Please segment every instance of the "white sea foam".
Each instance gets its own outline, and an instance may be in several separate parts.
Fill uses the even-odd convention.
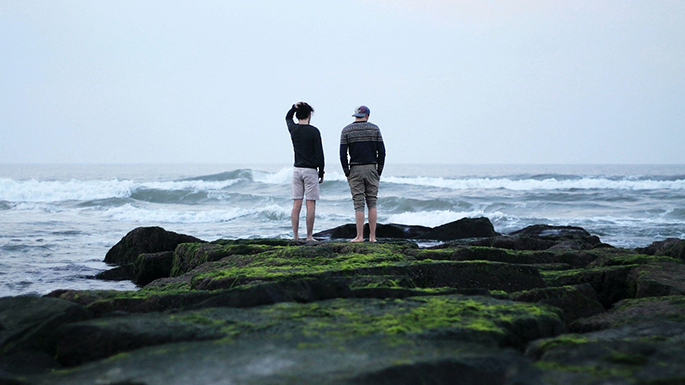
[[[123,181],[116,180],[104,181],[81,181],[77,180],[65,181],[39,181],[35,180],[19,181],[4,178],[0,180],[0,200],[12,202],[52,202],[72,200],[82,201],[89,200],[113,198],[130,196],[130,195],[136,183],[127,180]]]
[[[256,171],[253,174],[253,179],[255,182],[267,184],[287,185],[291,183],[293,168],[284,168],[279,171],[275,173],[260,172]]]
[[[116,198],[126,198],[131,196],[133,192],[139,189],[152,189],[172,191],[177,190],[206,191],[214,191],[223,189],[236,183],[236,180],[218,181],[180,181],[136,183],[130,180],[119,180],[115,179],[104,181],[95,180],[85,181],[78,180],[62,181],[40,181],[34,180],[20,181],[3,178],[0,181],[0,201],[15,202],[40,202],[45,203],[67,201],[86,201]]]
[[[291,184],[293,168],[285,168],[275,173],[255,172],[253,179],[255,182],[267,184],[287,185]],[[347,179],[342,172],[332,171],[326,171],[324,178],[325,181],[347,181]]]
[[[559,179],[555,178],[535,179],[483,178],[451,179],[447,178],[409,177],[391,177],[382,178],[385,183],[435,187],[458,190],[471,189],[504,189],[521,191],[546,190],[593,189],[634,190],[657,190],[662,189],[685,190],[685,180],[643,180],[625,179],[615,180],[604,178]]]
[[[220,210],[191,210],[153,209],[136,207],[130,204],[127,204],[122,206],[109,209],[104,212],[105,217],[118,221],[141,223],[191,224],[206,223],[218,223],[229,222],[244,217],[252,215],[263,215],[271,218],[275,217],[281,219],[285,218],[290,215],[290,210],[276,205],[272,205],[250,209],[244,208],[231,208]]]

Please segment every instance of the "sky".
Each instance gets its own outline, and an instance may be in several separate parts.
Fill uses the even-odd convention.
[[[387,162],[429,164],[685,164],[685,0],[253,0],[249,1],[109,0],[87,1],[49,0],[0,0],[0,163],[220,163],[241,164],[292,163],[292,146],[283,118],[293,102],[306,101],[316,109],[311,123],[321,130],[327,165],[337,165],[340,132],[358,105],[367,105],[371,111],[370,120],[380,126],[387,151]]]

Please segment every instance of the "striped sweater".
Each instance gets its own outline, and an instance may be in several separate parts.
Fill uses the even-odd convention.
[[[382,136],[379,127],[369,122],[354,122],[346,126],[342,131],[340,143],[340,158],[342,167],[345,175],[349,175],[351,165],[370,164],[377,164],[377,169],[380,176],[384,166],[386,153]]]

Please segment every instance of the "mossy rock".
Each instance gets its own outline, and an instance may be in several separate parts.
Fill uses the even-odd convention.
[[[139,255],[134,266],[134,283],[143,286],[157,279],[169,277],[171,273],[175,254],[171,251],[170,251],[155,253]]]
[[[636,251],[641,253],[659,256],[666,256],[678,259],[685,262],[685,240],[674,238],[665,239],[667,240],[655,242],[645,248],[638,248]]]
[[[520,264],[543,265],[559,265],[565,268],[583,268],[608,255],[634,255],[633,252],[619,249],[576,251],[563,250],[545,251],[519,251],[493,247],[479,246],[453,246],[442,245],[420,250],[413,254],[418,259],[466,261],[478,260]]]
[[[507,378],[515,378],[522,383],[539,383],[535,378],[540,374],[520,354],[506,347],[521,348],[534,339],[556,336],[564,330],[557,310],[550,307],[480,297],[444,296],[409,298],[403,300],[339,299],[307,304],[288,303],[244,309],[215,307],[202,310],[119,317],[85,322],[61,329],[65,338],[61,357],[76,362],[89,360],[97,346],[106,346],[111,357],[65,371],[27,378],[33,384],[91,384],[106,374],[108,383],[122,383],[133,379],[148,384],[209,384],[220,380],[248,384],[344,384],[401,383],[405,380],[444,383],[460,376],[469,383],[505,383]],[[201,338],[213,339],[207,342],[177,342],[194,334]],[[85,329],[95,339],[85,342],[78,339]],[[68,350],[67,341],[83,343]],[[141,350],[141,340],[150,346]]]
[[[590,284],[597,293],[598,300],[605,308],[609,308],[615,303],[631,296],[630,290],[629,277],[632,271],[637,265],[629,265],[625,266],[611,266],[559,271],[542,271],[541,273],[544,279],[549,286],[568,286],[584,284]]]
[[[685,325],[657,321],[653,323],[632,324],[600,332],[585,334],[570,334],[536,341],[529,345],[525,355],[537,362],[536,366],[546,372],[545,379],[548,384],[595,384],[599,383],[676,384],[685,383],[685,362],[681,358],[685,350],[682,340],[685,335]]]
[[[631,297],[638,298],[679,295],[685,294],[685,264],[678,262],[667,261],[665,262],[657,262],[637,267],[633,270],[628,278],[630,287]],[[665,257],[651,257],[660,259]]]
[[[174,257],[171,270],[169,276],[175,277],[187,272],[207,262],[217,261],[235,255],[252,255],[259,254],[275,248],[272,246],[260,244],[238,243],[230,242],[232,243],[212,243],[208,244],[194,243],[188,243],[179,245],[174,252]]]
[[[563,316],[566,323],[569,324],[579,319],[585,318],[606,312],[604,308],[598,301],[597,294],[590,284],[582,284],[580,285],[535,289],[511,294],[510,298],[514,300],[535,303],[545,304],[557,307],[563,310]]]
[[[485,385],[518,384],[544,385],[540,378],[542,373],[515,351],[488,348],[480,345],[464,343],[456,345],[430,341],[409,342],[399,346],[380,344],[373,336],[339,344],[299,345],[287,340],[268,341],[261,339],[225,342],[221,341],[181,343],[138,350],[65,371],[58,371],[47,375],[33,376],[26,378],[33,385],[90,385],[98,383],[117,384],[180,385],[240,384],[247,385],[362,385],[385,384],[450,384],[457,378],[462,385]]]
[[[125,236],[107,252],[104,262],[112,264],[133,264],[140,254],[149,253],[155,253],[167,251],[174,251],[179,244],[186,243],[201,243],[205,242],[195,237],[168,231],[159,227],[140,227],[131,231]]]
[[[605,313],[591,317],[579,320],[570,325],[573,330],[580,332],[588,332],[612,328],[635,323],[639,323],[655,321],[669,321],[685,323],[685,297],[681,296],[670,296],[668,297],[655,297],[636,299],[626,299],[615,304],[614,307]]]
[[[34,373],[38,371],[53,369],[60,366],[54,361],[56,338],[54,331],[62,325],[89,319],[91,315],[80,305],[59,299],[27,296],[0,298],[0,374],[7,373]]]

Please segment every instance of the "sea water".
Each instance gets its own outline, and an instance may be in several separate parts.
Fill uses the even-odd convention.
[[[103,261],[106,252],[128,232],[139,226],[157,226],[210,241],[223,238],[291,237],[290,214],[292,203],[290,195],[291,166],[285,165],[218,165],[0,165],[0,296],[47,293],[57,289],[101,289],[134,290],[136,286],[129,282],[111,282],[94,279],[94,275],[109,268]],[[388,164],[382,176],[378,210],[380,223],[435,226],[467,217],[488,217],[498,232],[507,233],[535,224],[580,226],[615,247],[638,248],[669,237],[685,238],[685,165],[573,165],[406,165]],[[317,205],[315,232],[354,222],[353,208],[347,183],[340,169],[329,165]],[[299,231],[304,234],[304,217]]]

